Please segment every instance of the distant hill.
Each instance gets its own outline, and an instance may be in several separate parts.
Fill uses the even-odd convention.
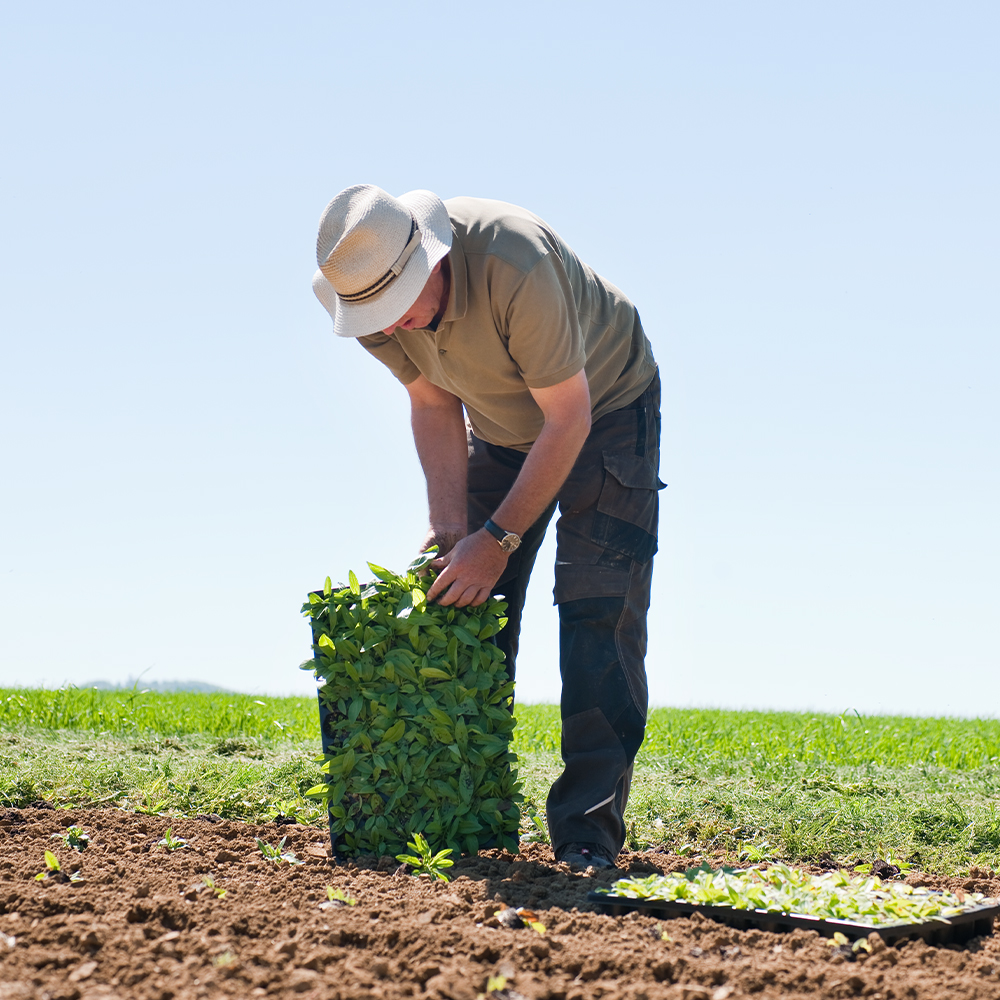
[[[151,681],[145,682],[140,679],[135,679],[130,676],[125,683],[112,683],[102,680],[90,681],[78,686],[82,688],[96,688],[100,690],[130,690],[134,688],[160,693],[187,692],[210,693],[214,692],[227,693],[234,693],[228,689],[195,680],[177,681]]]

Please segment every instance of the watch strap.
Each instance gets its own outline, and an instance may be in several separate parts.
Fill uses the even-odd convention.
[[[491,519],[488,518],[483,527],[501,544],[508,533],[499,526]]]

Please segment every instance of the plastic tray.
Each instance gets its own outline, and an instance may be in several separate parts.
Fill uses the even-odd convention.
[[[851,937],[866,936],[874,930],[888,943],[902,938],[919,937],[931,944],[965,943],[977,936],[992,935],[994,917],[1000,914],[1000,901],[995,900],[969,909],[956,916],[914,923],[897,923],[873,925],[858,922],[770,912],[762,910],[742,910],[728,907],[659,900],[641,900],[592,892],[586,898],[602,912],[617,916],[633,911],[663,919],[687,916],[697,913],[739,929],[758,929],[777,932],[785,932],[801,928],[816,931],[823,936],[830,937],[839,932]]]

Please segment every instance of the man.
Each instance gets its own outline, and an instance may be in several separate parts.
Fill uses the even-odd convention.
[[[410,393],[413,436],[427,482],[430,526],[422,547],[440,546],[429,599],[457,607],[480,604],[491,594],[506,595],[509,621],[497,638],[513,680],[524,599],[536,552],[558,503],[555,599],[559,608],[563,774],[554,782],[546,804],[554,855],[574,868],[612,867],[625,839],[624,819],[634,758],[643,738],[648,701],[644,661],[652,561],[657,544],[660,379],[635,307],[618,289],[598,276],[539,218],[510,204],[473,198],[442,199],[424,190],[394,198],[375,186],[357,185],[338,194],[321,216],[313,290],[333,318],[336,335],[355,338],[391,371]]]

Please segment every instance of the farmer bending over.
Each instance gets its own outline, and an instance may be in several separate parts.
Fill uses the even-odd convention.
[[[648,698],[644,662],[653,554],[657,549],[660,378],[636,309],[620,290],[591,271],[546,223],[526,210],[498,201],[461,197],[446,202],[424,190],[394,198],[375,186],[359,185],[343,190],[327,207],[320,221],[314,291],[333,319],[335,335],[355,338],[405,386],[411,399],[413,436],[427,482],[431,526],[421,548],[439,545],[438,575],[427,597],[444,605],[481,605],[492,593],[506,596],[509,622],[496,637],[513,680],[526,586],[547,525],[558,504],[554,600],[559,609],[563,772],[550,789],[546,810],[555,857],[576,868],[612,866],[625,840],[624,820],[634,758],[644,736]]]

